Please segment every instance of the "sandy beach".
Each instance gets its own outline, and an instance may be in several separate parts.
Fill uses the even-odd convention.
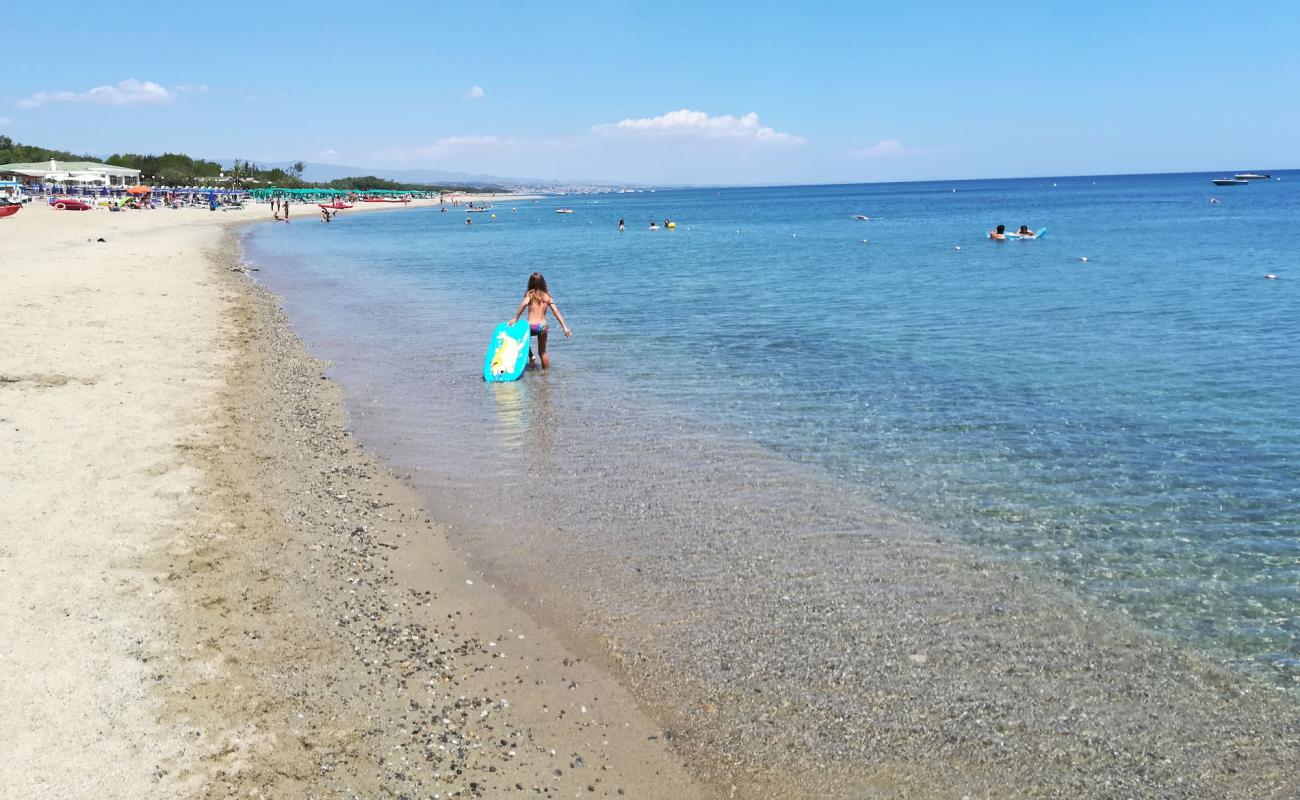
[[[273,298],[248,281],[236,256],[235,227],[270,216],[266,205],[244,211],[58,212],[34,205],[0,228],[1,327],[7,346],[0,356],[0,527],[0,599],[8,619],[0,638],[0,730],[0,795],[7,797],[429,797],[526,795],[689,797],[705,795],[627,689],[534,623],[467,567],[409,490],[352,443],[333,386],[290,331]],[[295,223],[321,224],[305,205]]]

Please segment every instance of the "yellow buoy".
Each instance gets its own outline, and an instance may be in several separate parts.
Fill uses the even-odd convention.
[[[490,215],[490,218],[495,219],[496,217],[496,215],[494,213]]]

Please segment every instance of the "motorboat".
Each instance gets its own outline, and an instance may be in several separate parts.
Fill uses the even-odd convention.
[[[493,207],[489,206],[487,207],[469,207],[465,209],[466,213],[481,213],[491,211]]]
[[[560,214],[570,214],[574,213],[574,210],[569,208],[564,208],[560,209],[556,209],[555,213]]]
[[[1243,179],[1233,177],[1235,178],[1220,178],[1212,179],[1213,184],[1219,186],[1245,185],[1250,181]]]
[[[57,210],[91,210],[91,205],[79,199],[73,198],[57,198],[51,201],[52,207]]]
[[[851,217],[855,220],[860,221],[869,221],[870,217],[866,215],[860,214],[855,214]]]
[[[1265,180],[1273,178],[1270,174],[1246,173],[1239,173],[1234,175],[1234,179],[1247,181],[1256,180]]]

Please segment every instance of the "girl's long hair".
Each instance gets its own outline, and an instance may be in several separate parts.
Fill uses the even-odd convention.
[[[539,272],[534,272],[529,277],[527,285],[527,291],[532,292],[549,293],[546,281],[543,275]]]

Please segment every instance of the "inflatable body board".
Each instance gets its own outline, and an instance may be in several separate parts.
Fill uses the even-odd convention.
[[[494,329],[486,351],[483,368],[484,380],[490,382],[512,381],[519,378],[527,365],[529,350],[530,327],[527,320],[521,318],[512,325],[508,322],[502,322]]]
[[[1018,233],[1007,232],[1005,235],[1007,239],[1039,239],[1046,235],[1047,228],[1042,228],[1037,231],[1033,237],[1025,237]]]

